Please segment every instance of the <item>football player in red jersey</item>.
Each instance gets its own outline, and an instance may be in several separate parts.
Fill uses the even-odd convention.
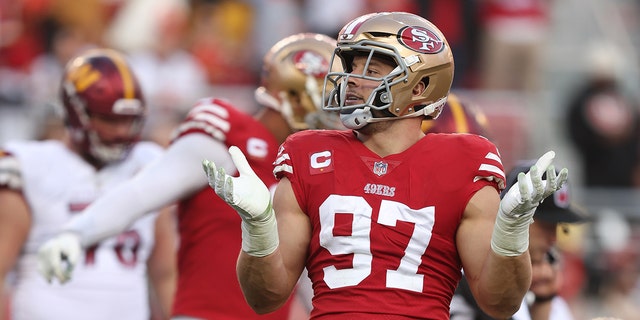
[[[339,34],[334,58],[342,62],[341,69],[328,72],[325,83],[333,85],[324,110],[339,111],[343,124],[351,130],[304,131],[290,135],[280,148],[273,169],[279,180],[272,202],[267,187],[257,178],[240,149],[233,146],[228,149],[240,175],[236,177],[225,174],[225,168],[205,159],[203,164],[210,186],[238,212],[242,219],[242,248],[237,263],[238,278],[248,303],[259,313],[274,312],[289,298],[302,271],[306,267],[314,289],[312,319],[449,319],[449,303],[464,268],[473,292],[484,310],[497,318],[507,318],[518,309],[531,281],[531,266],[527,250],[529,225],[536,206],[565,182],[568,171],[564,169],[556,176],[552,163],[555,154],[551,151],[542,156],[501,201],[499,195],[506,183],[498,149],[488,140],[478,135],[442,134],[424,134],[420,127],[423,119],[437,117],[447,99],[453,75],[453,57],[443,34],[430,22],[416,15],[400,12],[383,12],[364,15],[346,24]],[[540,178],[546,170],[547,180]]]
[[[15,283],[10,283],[11,293],[10,318],[14,320],[31,319],[150,319],[149,287],[155,289],[151,296],[156,297],[167,317],[172,304],[176,283],[176,265],[175,261],[176,237],[172,214],[170,209],[158,214],[159,207],[144,212],[151,213],[133,221],[123,228],[89,247],[69,252],[76,260],[74,281],[63,287],[56,284],[47,284],[37,270],[37,248],[98,197],[128,180],[139,170],[162,155],[162,147],[154,143],[139,140],[147,108],[140,86],[124,55],[110,49],[94,49],[84,52],[70,60],[65,67],[60,85],[61,101],[64,107],[68,137],[62,140],[26,141],[10,141],[0,151],[0,287],[5,288],[4,282],[13,267],[15,271]]]
[[[208,98],[198,101],[178,128],[165,155],[142,171],[132,180],[98,200],[64,228],[65,232],[41,247],[40,262],[44,269],[63,280],[71,276],[72,270],[59,260],[61,255],[67,255],[77,246],[88,246],[109,234],[114,234],[150,209],[178,201],[178,219],[180,238],[178,257],[179,276],[173,311],[173,319],[209,319],[224,320],[271,319],[284,320],[289,316],[290,301],[282,301],[284,307],[270,315],[259,316],[245,303],[235,273],[235,262],[241,247],[241,233],[237,226],[240,222],[238,215],[207,186],[207,179],[202,175],[201,160],[207,158],[213,159],[229,172],[234,172],[235,168],[227,151],[228,146],[237,145],[243,150],[253,168],[265,184],[271,186],[276,183],[272,170],[272,163],[276,157],[279,144],[292,132],[309,128],[330,127],[340,123],[336,115],[335,120],[330,116],[321,114],[323,82],[336,41],[321,34],[297,34],[285,38],[274,45],[264,58],[261,88],[256,90],[256,99],[263,107],[255,117],[245,113],[234,107],[231,102],[222,99]]]

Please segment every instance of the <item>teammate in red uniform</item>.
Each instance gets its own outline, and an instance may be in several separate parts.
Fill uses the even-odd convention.
[[[339,110],[342,123],[353,131],[304,131],[290,135],[280,148],[274,171],[280,180],[272,202],[268,189],[254,174],[241,151],[233,146],[228,149],[240,175],[233,178],[212,161],[202,161],[210,186],[238,212],[242,219],[242,249],[237,262],[237,272],[246,300],[258,313],[275,311],[289,298],[302,271],[306,266],[314,289],[312,319],[448,319],[450,301],[464,267],[474,294],[485,311],[498,318],[507,318],[517,310],[530,284],[531,266],[527,249],[529,224],[536,206],[566,180],[567,170],[563,169],[557,177],[551,164],[555,153],[546,153],[501,201],[499,195],[505,179],[499,153],[490,141],[478,135],[424,134],[420,128],[423,118],[436,118],[446,101],[453,75],[453,57],[443,34],[427,20],[409,13],[369,13],[350,22],[340,31],[334,57],[342,62],[342,68],[328,73],[325,83],[334,85],[324,110]],[[546,170],[547,180],[540,178]]]
[[[150,209],[178,201],[178,218],[180,237],[178,260],[179,273],[178,286],[172,314],[177,319],[278,319],[287,319],[289,303],[284,300],[285,307],[267,316],[259,316],[245,303],[235,273],[235,261],[240,250],[241,234],[237,226],[240,222],[238,215],[208,188],[200,166],[202,159],[211,158],[231,173],[235,168],[227,151],[228,146],[236,145],[246,154],[251,166],[266,185],[275,185],[276,181],[272,171],[272,163],[276,157],[278,145],[292,132],[329,123],[331,118],[316,113],[321,112],[322,86],[335,44],[334,40],[320,34],[298,34],[286,38],[274,45],[264,58],[263,86],[256,91],[256,99],[265,106],[255,117],[237,110],[229,101],[212,98],[203,99],[197,103],[177,130],[176,135],[166,153],[159,161],[147,167],[128,183],[100,199],[65,227],[66,233],[52,240],[41,248],[40,262],[44,270],[50,270],[62,281],[71,275],[71,270],[60,261],[61,254],[68,254],[77,245],[87,246],[107,235],[117,232]],[[70,256],[71,266],[76,260]]]

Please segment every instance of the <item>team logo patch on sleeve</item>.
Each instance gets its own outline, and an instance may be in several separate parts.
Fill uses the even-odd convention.
[[[310,174],[313,175],[331,172],[334,170],[332,155],[332,152],[328,150],[313,153],[309,155],[310,164],[309,168],[310,170]]]

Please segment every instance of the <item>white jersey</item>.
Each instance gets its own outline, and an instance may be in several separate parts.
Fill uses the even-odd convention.
[[[81,213],[84,208],[107,190],[129,179],[138,171],[161,153],[162,149],[153,143],[139,142],[124,161],[108,166],[98,171],[58,141],[41,142],[22,142],[9,144],[5,149],[19,161],[22,180],[22,192],[31,209],[32,225],[28,238],[18,259],[15,272],[16,280],[12,303],[13,320],[62,319],[93,319],[146,320],[150,318],[146,274],[146,263],[154,244],[154,227],[157,214],[149,214],[138,220],[125,232],[105,240],[85,250],[75,268],[71,281],[63,285],[56,282],[49,284],[37,270],[37,250],[44,242],[60,232],[62,227],[73,215]]]

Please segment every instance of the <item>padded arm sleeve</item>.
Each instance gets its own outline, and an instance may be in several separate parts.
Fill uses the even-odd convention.
[[[212,159],[230,172],[236,171],[231,158],[227,151],[227,147],[221,142],[202,134],[189,134],[175,141],[162,156],[147,166],[131,179],[106,193],[94,202],[81,214],[76,216],[65,225],[64,230],[77,233],[80,237],[81,244],[86,247],[123,231],[137,219],[148,213],[179,201],[207,186],[208,182],[202,171],[201,163],[203,159]]]

